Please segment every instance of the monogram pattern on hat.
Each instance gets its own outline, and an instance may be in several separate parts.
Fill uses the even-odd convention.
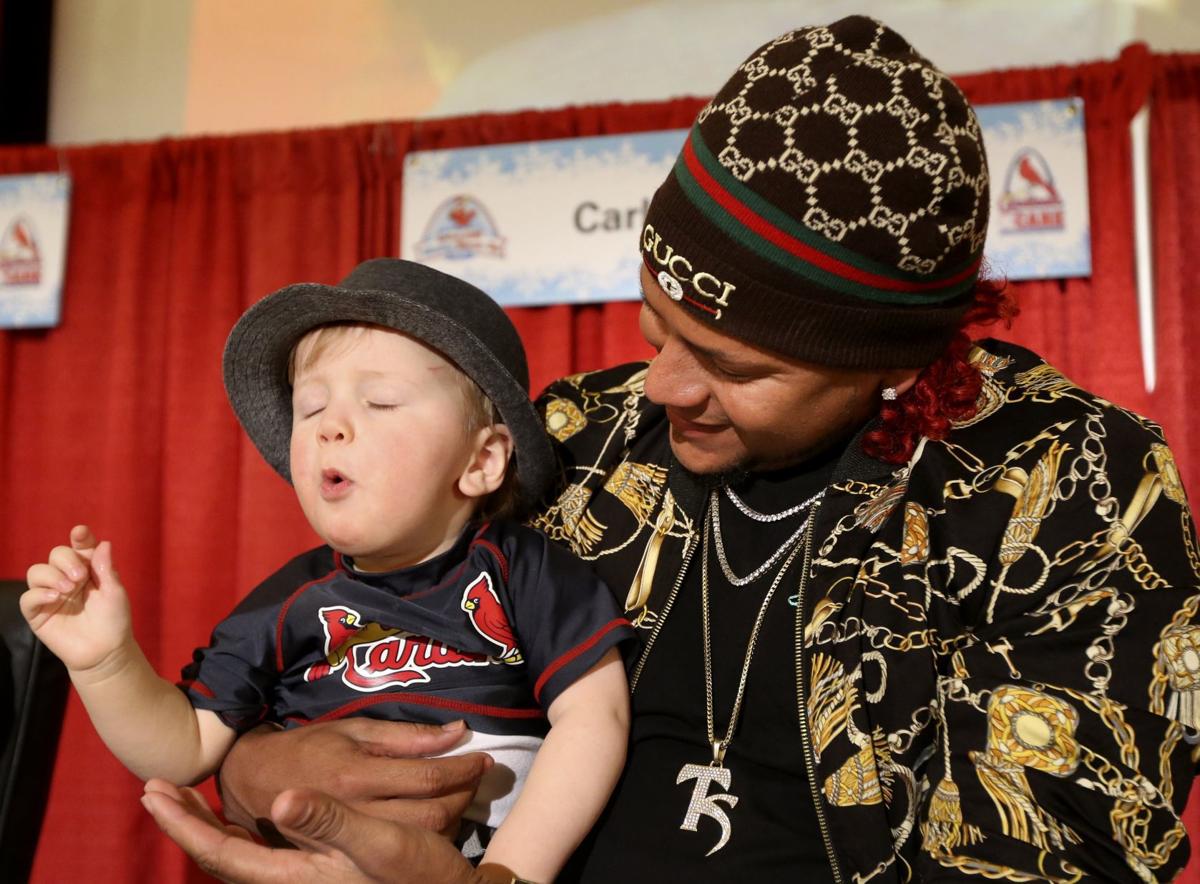
[[[802,28],[780,36],[748,59],[697,119],[709,150],[732,176],[821,235],[859,254],[904,271],[926,275],[965,263],[981,252],[987,228],[988,176],[978,121],[957,86],[895,33],[876,21],[855,17],[828,27]]]

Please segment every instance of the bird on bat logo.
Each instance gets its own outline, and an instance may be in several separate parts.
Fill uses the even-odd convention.
[[[325,662],[314,664],[304,672],[304,681],[311,682],[326,676],[342,667],[348,654],[355,645],[373,642],[398,633],[398,629],[384,627],[377,623],[369,621],[364,622],[358,612],[343,606],[322,607],[319,612],[325,634]]]

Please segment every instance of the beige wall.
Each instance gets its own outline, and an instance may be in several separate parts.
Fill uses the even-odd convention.
[[[158,136],[292,128],[617,100],[637,101],[711,92],[753,47],[788,28],[831,20],[852,12],[866,12],[885,19],[946,70],[957,72],[1112,57],[1124,43],[1143,38],[1160,51],[1200,51],[1200,0],[829,0],[515,0],[57,0],[52,68],[50,134],[57,143],[154,138]]]

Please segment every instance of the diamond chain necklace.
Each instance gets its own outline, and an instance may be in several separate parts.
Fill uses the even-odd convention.
[[[764,514],[752,508],[736,495],[727,484],[723,489],[728,499],[745,515],[753,520],[766,523],[776,522],[807,509],[824,496],[825,490],[823,489],[801,503],[780,512],[772,514]]]
[[[709,517],[705,524],[706,538],[710,526],[715,544],[718,562],[727,581],[733,586],[742,587],[751,583],[768,571],[796,541],[807,528],[811,514],[806,516],[797,529],[762,564],[747,575],[740,577],[733,572],[727,558],[724,546],[719,514],[719,498],[715,489],[710,493],[709,510]],[[803,503],[786,511],[782,514],[776,514],[758,520],[774,521],[807,508],[823,497],[824,489]],[[748,508],[726,488],[726,492],[740,509],[752,518],[763,514],[747,512]]]

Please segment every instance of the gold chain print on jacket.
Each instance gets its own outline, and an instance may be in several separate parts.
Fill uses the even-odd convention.
[[[1157,426],[1077,387],[1054,369],[1019,347],[990,341],[976,347],[970,358],[985,376],[977,413],[940,441],[922,440],[908,464],[897,467],[844,457],[826,494],[814,533],[800,646],[804,661],[756,660],[754,666],[795,666],[803,674],[801,739],[814,760],[815,786],[842,881],[906,881],[928,877],[1017,881],[1168,880],[1181,868],[1188,850],[1180,816],[1200,739],[1200,556],[1177,465]],[[596,564],[647,636],[668,610],[681,563],[696,544],[695,520],[673,493],[665,418],[643,395],[644,365],[573,377],[554,386],[542,404],[563,458],[566,486],[535,524]]]

